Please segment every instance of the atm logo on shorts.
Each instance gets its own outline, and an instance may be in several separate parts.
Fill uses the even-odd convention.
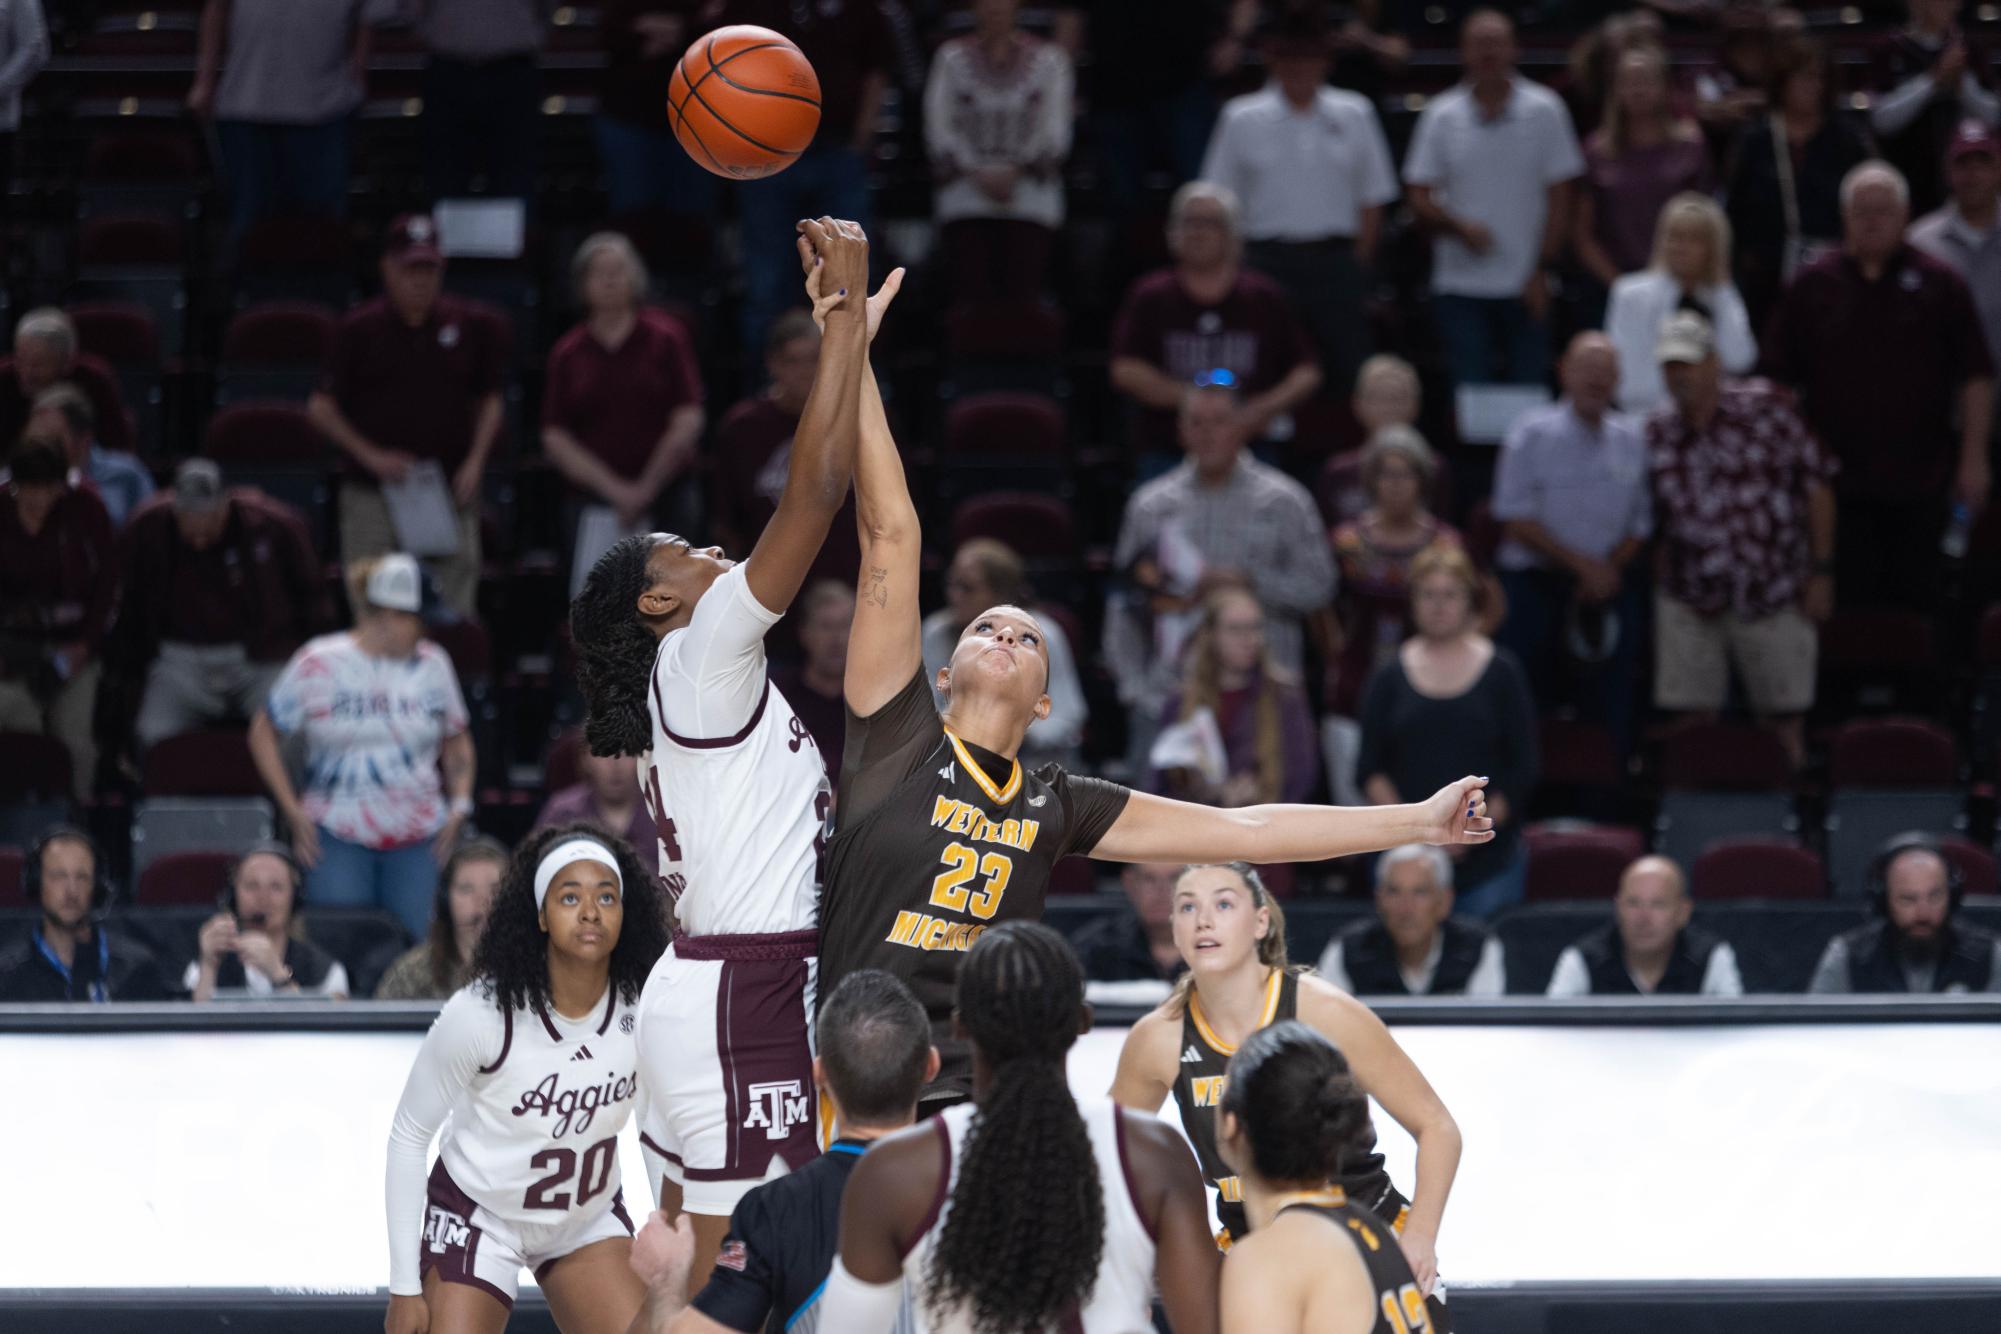
[[[746,1129],[764,1129],[769,1140],[778,1141],[788,1138],[791,1127],[809,1124],[808,1098],[802,1080],[752,1082],[747,1090],[751,1099],[750,1112],[743,1124]]]
[[[451,1249],[462,1249],[468,1244],[471,1230],[466,1220],[458,1214],[432,1204],[429,1208],[423,1238],[431,1253],[442,1254]]]

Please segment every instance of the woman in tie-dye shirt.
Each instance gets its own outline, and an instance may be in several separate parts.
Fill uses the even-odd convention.
[[[291,659],[251,727],[251,752],[291,830],[293,850],[308,870],[305,898],[315,906],[380,906],[397,913],[415,934],[422,934],[429,916],[438,866],[450,853],[470,812],[474,759],[466,708],[451,661],[440,647],[424,639],[416,561],[401,554],[358,562],[348,569],[350,600],[358,615],[353,629],[311,640]],[[295,791],[280,750],[280,737],[302,736],[305,753],[303,781]]]

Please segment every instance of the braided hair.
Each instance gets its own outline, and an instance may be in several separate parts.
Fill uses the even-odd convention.
[[[579,682],[588,707],[584,736],[591,753],[599,756],[640,755],[652,745],[652,729],[647,694],[659,641],[637,617],[636,602],[651,584],[647,565],[655,544],[651,536],[633,536],[615,543],[594,565],[570,610],[571,637],[578,658]]]
[[[1250,1150],[1251,1164],[1259,1177],[1274,1184],[1310,1183],[1317,1186],[1338,1179],[1343,1162],[1364,1150],[1362,1141],[1373,1134],[1367,1097],[1353,1076],[1344,1055],[1326,1037],[1299,1020],[1278,1021],[1249,1035],[1230,1060],[1221,1107],[1238,1121]]]
[[[957,1012],[975,1047],[991,1067],[993,1080],[970,1127],[952,1199],[927,1275],[929,1309],[941,1313],[963,1303],[978,1334],[1025,1334],[1042,1329],[1086,1303],[1096,1281],[1103,1250],[1105,1220],[1099,1173],[1089,1134],[1068,1087],[1064,1061],[1085,1017],[1081,964],[1061,934],[1037,922],[1016,921],[987,929],[967,954],[958,979]]]
[[[610,983],[626,1005],[636,1004],[644,982],[668,943],[668,913],[664,892],[625,840],[605,834],[594,825],[578,821],[537,831],[518,847],[506,872],[473,957],[471,975],[491,988],[497,1004],[506,1011],[531,1003],[549,1005],[548,938],[539,923],[533,885],[541,856],[565,840],[581,837],[604,846],[620,874],[623,914],[620,932],[609,959]]]

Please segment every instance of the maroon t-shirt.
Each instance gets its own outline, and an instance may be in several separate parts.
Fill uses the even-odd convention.
[[[105,505],[92,489],[70,488],[57,500],[39,532],[30,535],[22,525],[12,482],[0,487],[0,632],[52,645],[82,640],[96,652],[110,621],[118,580],[114,532]],[[0,671],[18,674],[26,664],[0,664]]]
[[[351,310],[337,328],[321,382],[352,426],[376,446],[438,461],[449,475],[470,453],[475,422],[482,400],[502,389],[507,338],[504,315],[489,307],[444,293],[425,322],[411,327],[380,297]],[[349,474],[360,479],[365,474],[350,461]]]
[[[813,66],[821,86],[822,112],[816,143],[846,143],[854,136],[864,83],[870,74],[880,72],[887,76],[891,59],[891,34],[875,0],[730,0],[719,23],[749,23],[773,29],[792,39]]]
[[[1222,367],[1236,375],[1240,392],[1249,397],[1272,388],[1298,365],[1316,356],[1310,339],[1279,286],[1263,274],[1242,268],[1236,283],[1219,304],[1197,303],[1168,267],[1139,278],[1128,293],[1115,321],[1110,350],[1112,357],[1131,356],[1155,366],[1179,383],[1193,383],[1197,375]],[[1136,414],[1133,444],[1137,453],[1178,451],[1176,413],[1167,409],[1139,408]]]
[[[1965,281],[1940,262],[1906,245],[1893,255],[1879,278],[1871,282],[1845,253],[1827,256],[1802,270],[1775,311],[1763,346],[1765,364],[1772,377],[1797,387],[1805,422],[1842,464],[1838,488],[1844,495],[1897,502],[1942,498],[1954,474],[1959,451],[1955,423],[1964,382],[1994,374],[1982,327]]]
[[[629,480],[637,478],[657,447],[674,409],[702,402],[702,388],[695,353],[679,321],[662,310],[643,309],[631,333],[614,349],[593,338],[587,324],[581,324],[559,339],[548,360],[542,420],[545,426],[562,427],[616,474]]]
[[[719,527],[719,535],[737,559],[747,554],[773,515],[786,483],[792,439],[799,420],[760,395],[738,403],[726,414],[718,428],[712,462],[712,512]],[[833,521],[827,538],[814,562],[806,584],[828,577],[851,586],[859,575],[860,561],[857,525],[852,491]]]
[[[133,438],[117,378],[106,362],[84,351],[63,379],[76,387],[90,401],[96,417],[96,439],[106,449],[130,452],[133,447]],[[23,432],[32,406],[16,375],[13,356],[0,357],[0,449],[9,449]]]

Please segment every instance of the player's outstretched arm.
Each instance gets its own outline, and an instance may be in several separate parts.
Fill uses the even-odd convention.
[[[1423,803],[1360,807],[1272,804],[1229,809],[1204,806],[1137,792],[1089,855],[1101,859],[1132,862],[1219,862],[1243,859],[1257,864],[1314,861],[1383,850],[1412,843],[1444,844],[1489,842],[1493,837],[1493,821],[1486,815],[1485,777],[1468,777],[1448,785]]]
[[[826,310],[817,312],[823,330],[816,376],[795,433],[786,483],[775,511],[746,562],[745,577],[752,595],[766,609],[783,610],[794,600],[843,503],[853,473],[858,439],[856,402],[866,358],[866,297],[868,242],[855,223],[823,218],[799,223],[802,263],[817,269],[832,298]]]

